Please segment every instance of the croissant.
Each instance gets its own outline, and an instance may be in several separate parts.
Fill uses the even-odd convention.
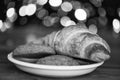
[[[54,49],[57,53],[58,54],[67,55],[80,58],[84,59],[88,59],[94,61],[101,62],[99,61],[104,61],[110,58],[109,52],[110,54],[110,51],[111,53],[110,48],[106,41],[101,38],[100,36],[89,31],[86,27],[79,25],[74,25],[76,26],[71,26],[64,28],[61,30],[57,32],[54,32],[50,34],[43,38],[42,37],[42,42],[43,40],[44,44],[49,46],[53,48],[54,48]]]

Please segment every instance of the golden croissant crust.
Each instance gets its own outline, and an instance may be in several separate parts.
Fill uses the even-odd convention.
[[[106,42],[106,41],[101,38],[101,37],[96,34],[91,33],[88,29],[76,26],[71,26],[66,28],[65,28],[60,31],[58,35],[57,33],[57,35],[54,42],[54,48],[58,53],[59,54],[70,55],[70,56],[82,58],[91,60],[96,61],[103,61],[109,59],[110,56],[108,56],[110,55],[105,53],[110,53],[110,48]],[[96,51],[97,50],[101,47],[96,47],[96,49],[95,51],[92,51],[92,53],[87,53],[86,54],[87,48],[88,50],[90,46],[88,45],[92,45],[93,47],[97,45],[94,44],[97,44],[103,48],[98,51],[100,52],[96,52]],[[89,57],[90,55],[92,57]],[[90,49],[94,49],[92,48],[91,48]],[[87,55],[89,54],[89,56]]]
[[[110,58],[109,52],[110,54],[110,48],[106,41],[104,40],[98,35],[91,32],[85,27],[80,25],[75,25],[77,26],[71,26],[64,28],[63,29],[58,31],[59,32],[53,32],[50,34],[44,37],[39,39],[37,42],[34,42],[32,43],[39,44],[50,47],[53,49],[52,51],[57,54],[62,55],[66,55],[79,58],[88,59],[94,61],[101,62],[99,61],[104,61]],[[38,46],[37,48],[39,48]]]

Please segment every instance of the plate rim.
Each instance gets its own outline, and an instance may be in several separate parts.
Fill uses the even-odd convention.
[[[84,69],[92,68],[96,68],[100,66],[104,63],[104,61],[97,63],[84,65],[77,66],[79,65],[75,66],[61,66],[49,65],[35,64],[21,61],[14,58],[13,57],[13,52],[12,52],[10,53],[9,53],[7,57],[9,61],[15,64],[19,65],[33,68],[46,69],[59,70],[71,70]]]

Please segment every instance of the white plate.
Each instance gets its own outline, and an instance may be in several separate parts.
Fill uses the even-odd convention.
[[[93,64],[86,65],[74,66],[60,66],[46,65],[37,64],[25,62],[18,60],[14,58],[13,58],[12,54],[14,53],[10,53],[9,55],[8,53],[8,60],[14,63],[19,69],[24,71],[30,73],[38,75],[46,76],[57,77],[69,77],[78,76],[82,75],[87,74],[93,71],[98,67],[102,65],[104,62],[97,63]]]

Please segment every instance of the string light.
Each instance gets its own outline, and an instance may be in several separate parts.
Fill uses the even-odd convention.
[[[51,20],[53,23],[54,24],[58,22],[59,22],[60,18],[57,13],[51,13],[50,15],[52,18],[52,20]]]
[[[36,3],[40,5],[44,5],[49,1],[47,0],[37,0],[37,2]]]
[[[2,22],[1,25],[1,29],[0,27],[1,32],[5,32],[6,31],[8,26],[6,28],[6,24],[5,23],[7,22]]]
[[[9,8],[7,11],[6,15],[8,18],[13,17],[15,13],[15,9],[13,8]]]
[[[1,19],[0,22],[0,30],[3,26],[3,23]]]
[[[66,12],[70,12],[73,8],[72,4],[71,3],[66,1],[65,3],[64,1],[61,5],[61,9]]]
[[[16,13],[11,17],[7,19],[12,23],[15,22],[18,17],[17,13]]]
[[[49,0],[49,4],[53,7],[58,7],[62,4],[62,0]]]
[[[117,19],[113,19],[113,24],[112,22],[113,26],[113,29],[115,33],[119,33],[120,31],[120,21]]]
[[[66,26],[66,22],[70,20],[72,20],[67,16],[63,16],[60,20],[60,22],[62,26]]]
[[[1,32],[5,32],[7,29],[4,25],[1,29]]]
[[[42,22],[46,27],[49,27],[53,25],[52,20],[51,22],[52,18],[51,16],[48,16],[44,17],[44,18]]]
[[[26,16],[26,10],[27,6],[25,5],[21,7],[20,7],[19,11],[19,15],[23,17],[24,16]]]
[[[80,8],[81,9],[76,9],[74,15],[76,18],[77,19],[81,21],[82,21],[86,20],[87,16],[87,13],[84,9]]]
[[[17,13],[16,13],[14,8],[9,8],[7,11],[6,16],[7,14],[7,18],[10,22],[14,22],[17,18]]]
[[[50,20],[52,24],[54,24],[58,22],[59,18],[57,17],[51,17],[51,20]]]
[[[28,4],[26,8],[26,15],[31,16],[35,13],[37,9],[36,4]]]
[[[36,16],[40,19],[41,19],[49,14],[47,10],[43,8],[41,10],[37,11]]]

